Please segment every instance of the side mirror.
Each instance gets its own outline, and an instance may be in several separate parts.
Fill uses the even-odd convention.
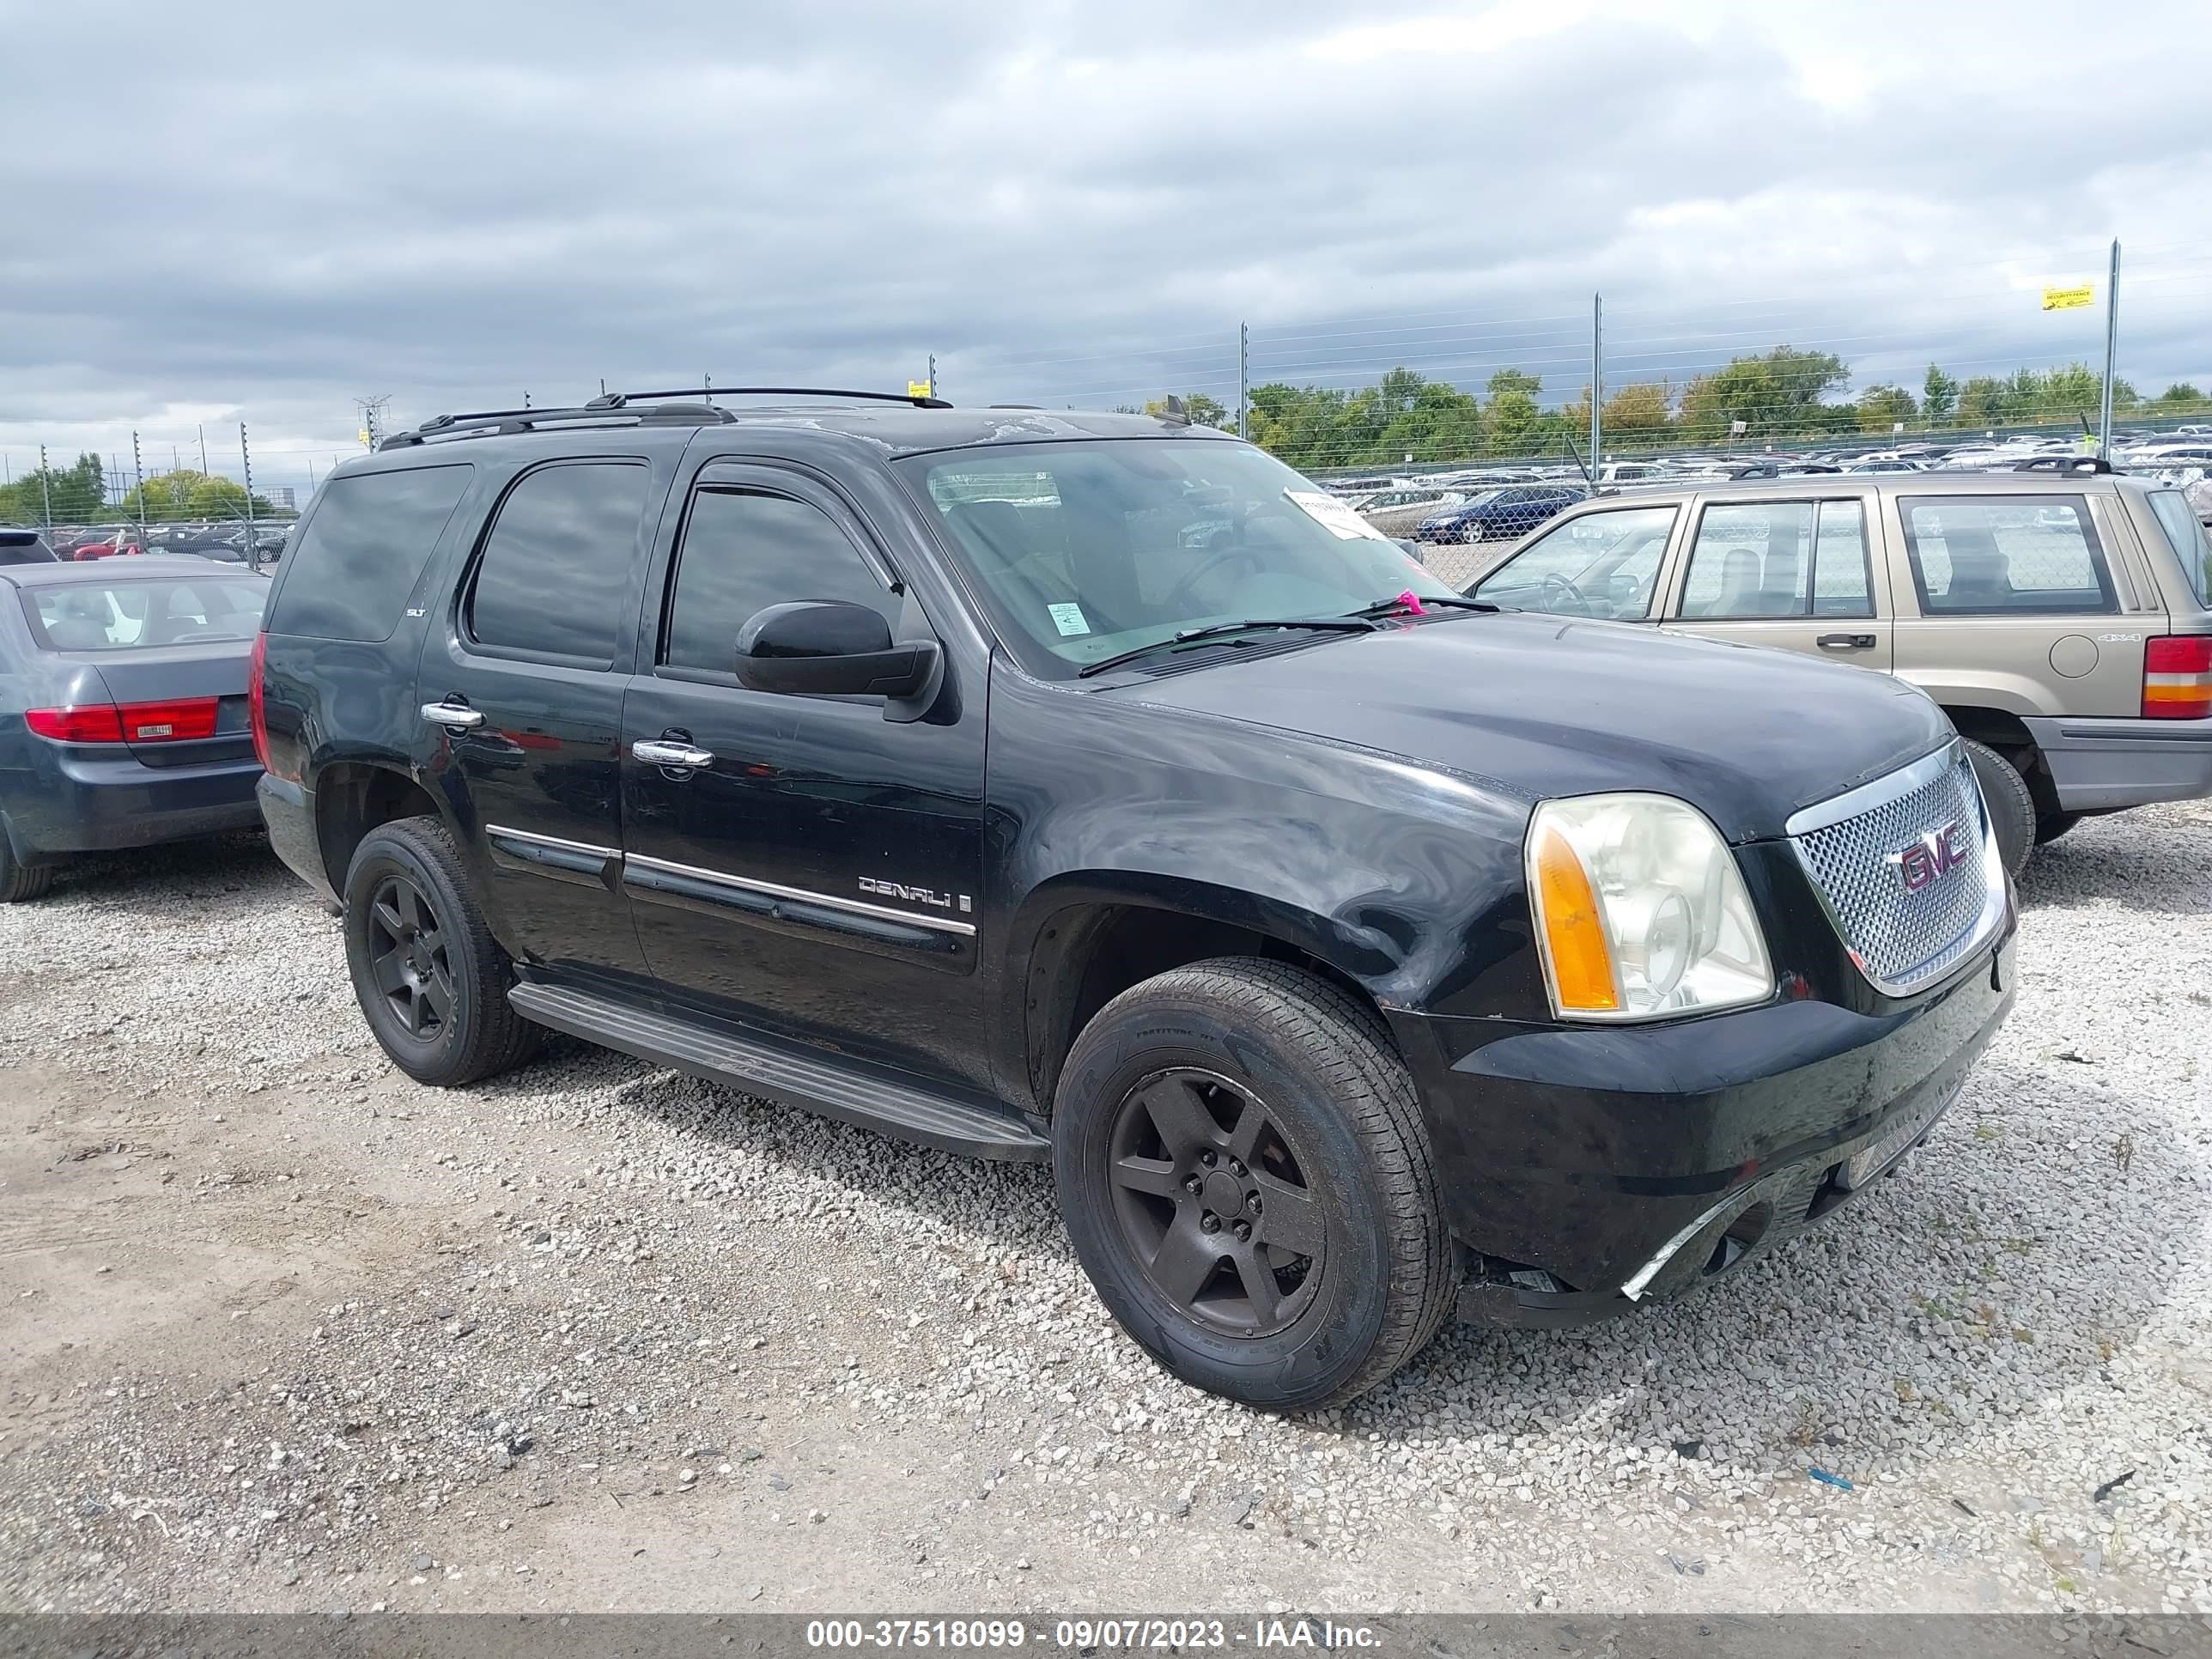
[[[939,648],[934,641],[894,646],[887,619],[872,607],[845,602],[791,602],[769,606],[750,617],[738,635],[736,671],[740,684],[755,690],[784,694],[908,696],[922,688],[936,665]]]

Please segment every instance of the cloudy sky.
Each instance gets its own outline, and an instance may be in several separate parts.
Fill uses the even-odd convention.
[[[1839,352],[1864,385],[1918,377],[1932,356],[1963,374],[2101,357],[2101,313],[2039,311],[2045,283],[2100,279],[2111,237],[2124,241],[2121,372],[2149,391],[2183,377],[2212,387],[2212,10],[2201,0],[2100,9],[2033,0],[1805,7],[1714,0],[1311,3],[1307,0],[1031,0],[1024,4],[512,0],[337,6],[222,0],[211,9],[0,0],[9,142],[0,149],[0,451],[18,472],[51,448],[179,457],[235,471],[238,422],[252,423],[257,482],[302,483],[350,449],[357,398],[386,395],[397,422],[454,409],[715,380],[900,386],[936,354],[941,389],[957,400],[1114,405],[1178,388],[1234,398],[1237,323],[1251,325],[1253,379],[1358,386],[1400,362],[1473,386],[1508,363],[1543,374],[1548,402],[1584,383],[1590,294],[1607,294],[1609,382],[1695,371],[1778,341]]]

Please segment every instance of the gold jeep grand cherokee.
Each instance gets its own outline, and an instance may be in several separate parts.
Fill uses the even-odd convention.
[[[2074,462],[2060,471],[1819,476],[1646,489],[1602,495],[1568,510],[1496,558],[1467,590],[1472,597],[1518,608],[1627,623],[1646,623],[1744,644],[1779,647],[1891,672],[1934,698],[1965,738],[2010,868],[2016,873],[2034,845],[2059,837],[2086,816],[2212,793],[2212,543],[2181,491]]]

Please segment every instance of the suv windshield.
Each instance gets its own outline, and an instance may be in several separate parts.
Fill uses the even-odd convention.
[[[949,541],[1009,647],[1030,672],[1052,679],[1074,678],[1086,664],[1169,639],[1187,629],[1243,620],[1340,617],[1409,590],[1425,598],[1453,598],[1453,590],[1338,499],[1259,449],[1221,440],[1175,439],[998,446],[914,457],[899,465],[944,520]]]

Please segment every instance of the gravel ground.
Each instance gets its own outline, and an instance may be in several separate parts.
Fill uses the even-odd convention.
[[[1115,1333],[1071,1259],[1042,1170],[965,1164],[568,1044],[514,1077],[459,1095],[420,1090],[383,1064],[352,1009],[336,927],[249,841],[87,866],[40,904],[0,910],[0,1054],[9,1071],[0,1176],[0,1608],[755,1608],[1630,1609],[2212,1609],[2212,1108],[2199,1066],[2212,1026],[2212,810],[2197,804],[2090,822],[2042,854],[2027,877],[2018,1011],[1951,1115],[1903,1170],[1840,1218],[1691,1303],[1576,1333],[1449,1332],[1389,1387],[1345,1411],[1299,1420],[1261,1417],[1174,1385]]]

